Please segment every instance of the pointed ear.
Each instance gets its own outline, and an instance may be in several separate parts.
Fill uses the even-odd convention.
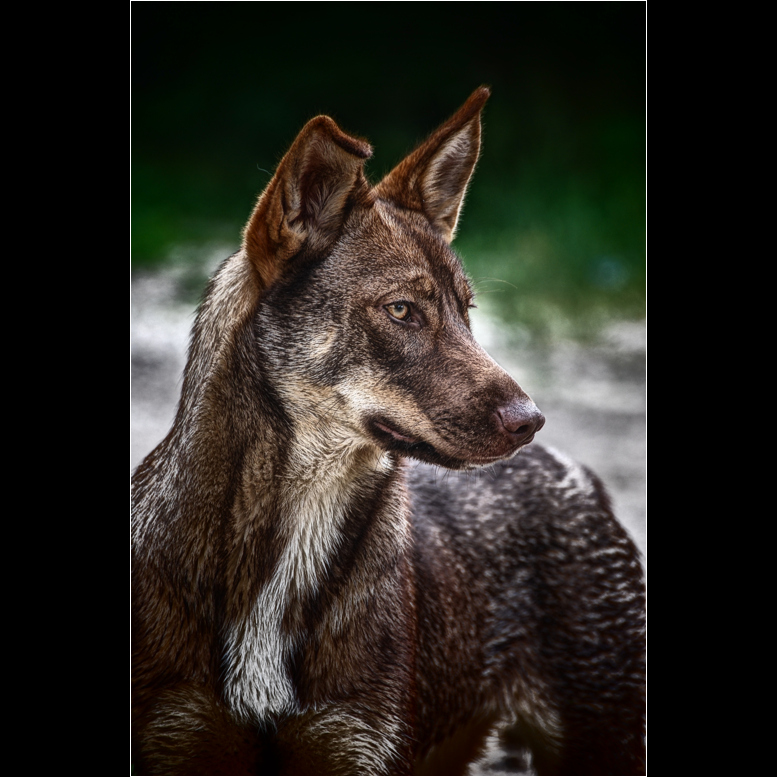
[[[487,87],[481,87],[472,94],[464,105],[424,143],[401,162],[375,189],[378,196],[392,201],[403,207],[422,211],[448,242],[453,240],[462,202],[479,154],[480,146],[480,113],[491,92]]]
[[[307,245],[315,250],[326,248],[338,235],[348,210],[349,197],[370,193],[363,171],[363,163],[373,154],[370,144],[342,132],[330,117],[320,116],[313,119],[304,127],[279,165],[277,171],[260,198],[243,234],[243,249],[258,271],[263,288],[267,288],[279,276],[285,262]]]

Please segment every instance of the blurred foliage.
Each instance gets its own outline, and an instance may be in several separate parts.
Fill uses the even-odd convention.
[[[132,266],[157,265],[184,247],[218,243],[235,250],[242,226],[272,170],[305,121],[319,112],[331,115],[345,130],[368,138],[376,152],[367,169],[375,181],[454,110],[483,82],[494,90],[484,115],[484,151],[468,197],[456,245],[478,289],[493,309],[530,327],[541,327],[551,310],[578,321],[602,309],[618,316],[641,316],[645,305],[645,6],[634,2],[580,3],[132,3]]]

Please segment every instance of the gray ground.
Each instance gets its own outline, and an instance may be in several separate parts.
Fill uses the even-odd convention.
[[[473,327],[478,339],[532,397],[546,416],[546,423],[537,440],[563,451],[595,470],[609,488],[619,518],[646,556],[645,389],[645,328],[643,323],[613,322],[603,327],[596,341],[585,346],[568,339],[558,339],[552,346],[540,348],[527,344],[527,339],[490,319],[481,309]],[[158,275],[134,277],[132,284],[131,348],[132,366],[131,435],[131,466],[132,470],[166,433],[173,419],[190,327],[194,316],[194,305],[178,301],[181,284],[186,280],[179,270]],[[523,774],[528,767],[521,755],[505,738],[494,741],[475,771],[480,774]]]

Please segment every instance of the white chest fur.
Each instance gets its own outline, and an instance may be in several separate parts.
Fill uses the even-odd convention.
[[[313,593],[327,572],[338,543],[347,510],[364,475],[364,449],[356,450],[352,441],[343,440],[343,446],[332,446],[329,436],[326,455],[309,446],[297,446],[290,458],[292,465],[282,485],[281,540],[284,545],[271,577],[260,592],[249,615],[230,627],[227,643],[225,695],[232,710],[241,718],[258,722],[297,711],[298,705],[287,667],[288,659],[295,648],[295,636],[284,629],[283,621],[288,608],[304,596]],[[383,456],[376,453],[370,469],[384,469]]]

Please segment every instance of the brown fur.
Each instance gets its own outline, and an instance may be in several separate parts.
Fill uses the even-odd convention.
[[[284,157],[245,228],[242,247],[215,274],[197,315],[176,419],[168,435],[133,476],[133,757],[137,774],[378,774],[465,770],[494,723],[513,720],[542,773],[642,773],[644,758],[643,610],[641,573],[636,550],[612,516],[600,483],[572,461],[529,444],[545,421],[532,400],[471,338],[468,315],[473,293],[450,244],[480,145],[480,113],[489,93],[481,87],[456,114],[373,188],[362,171],[371,147],[321,116],[308,123]],[[429,467],[407,472],[405,457],[459,471],[490,464],[490,479],[439,478]]]

